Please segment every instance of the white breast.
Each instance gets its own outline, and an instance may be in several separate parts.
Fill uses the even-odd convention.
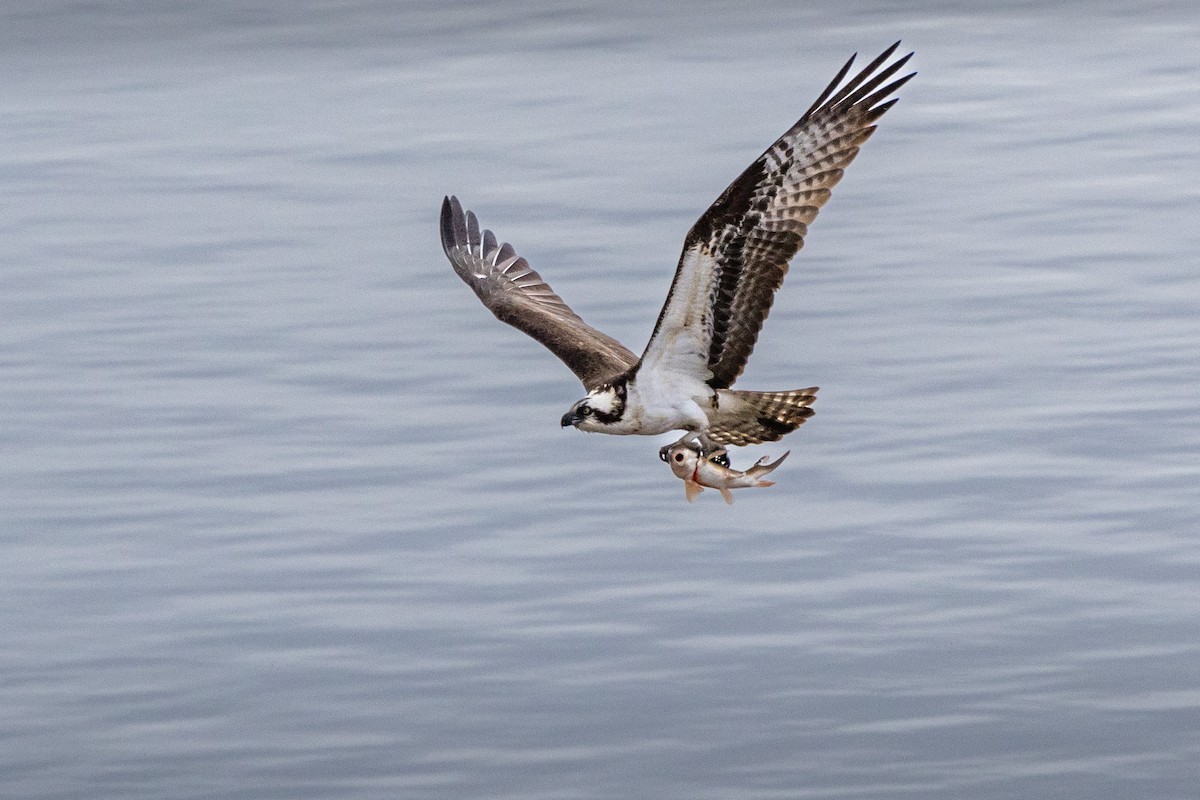
[[[708,414],[714,393],[703,381],[677,373],[667,372],[640,371],[633,382],[629,383],[626,408],[623,421],[631,427],[630,433],[653,435],[675,430],[705,430],[708,426]]]

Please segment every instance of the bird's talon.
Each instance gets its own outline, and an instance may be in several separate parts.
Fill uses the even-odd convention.
[[[724,447],[712,452],[704,457],[709,461],[727,468],[731,466],[728,454]]]

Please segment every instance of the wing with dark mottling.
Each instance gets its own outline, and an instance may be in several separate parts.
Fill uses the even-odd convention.
[[[728,388],[742,372],[792,258],[801,247],[809,227],[861,147],[875,130],[875,123],[897,100],[888,98],[916,73],[890,80],[911,57],[911,53],[884,67],[899,45],[899,41],[842,86],[855,58],[850,59],[803,117],[748,167],[697,221],[687,235],[673,284],[639,368],[652,367],[701,375],[715,388]]]
[[[443,249],[458,275],[471,287],[482,302],[500,320],[522,331],[543,344],[564,362],[589,390],[604,384],[636,363],[637,357],[619,342],[586,324],[507,243],[499,244],[490,230],[480,230],[475,214],[463,210],[457,198],[446,197],[442,207],[440,224]]]

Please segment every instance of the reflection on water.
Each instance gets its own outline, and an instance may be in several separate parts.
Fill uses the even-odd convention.
[[[99,8],[57,4],[0,12],[1,112],[0,423],[1,771],[11,797],[688,797],[1191,797],[1200,774],[1196,512],[1200,496],[1196,226],[1197,19],[1182,5],[1132,15],[1115,6],[980,14],[763,5],[757,14],[702,5],[685,15],[612,4],[575,12],[552,5],[305,4],[242,6],[128,3]],[[745,494],[731,510],[709,492],[692,505],[656,455],[660,441],[579,435],[556,424],[580,388],[554,359],[486,313],[444,263],[434,225],[442,194],[453,192],[532,262],[583,315],[638,350],[652,326],[686,228],[728,181],[803,110],[850,51],[875,52],[903,35],[921,73],[847,175],[795,263],[743,383],[747,388],[821,384],[817,418],[794,436],[775,489]]]

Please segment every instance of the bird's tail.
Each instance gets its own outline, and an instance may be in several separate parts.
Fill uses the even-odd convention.
[[[778,440],[798,427],[815,413],[810,406],[815,401],[818,386],[790,391],[764,392],[733,390],[719,390],[717,412],[711,417],[707,435],[718,444],[738,446]]]

